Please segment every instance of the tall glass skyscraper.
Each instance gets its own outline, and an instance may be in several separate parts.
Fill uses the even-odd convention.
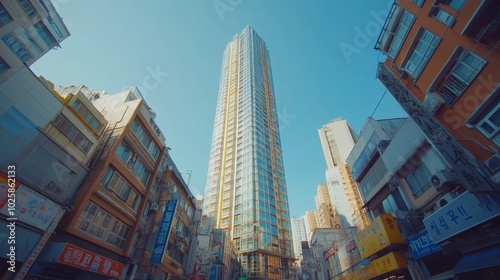
[[[287,194],[271,68],[268,50],[264,41],[251,27],[247,26],[241,33],[234,36],[232,41],[227,44],[223,57],[219,90],[204,203],[204,212],[213,219],[217,228],[222,228],[230,233],[237,249],[242,253],[242,263],[248,279],[288,279],[292,277],[290,273],[293,258],[291,229]]]

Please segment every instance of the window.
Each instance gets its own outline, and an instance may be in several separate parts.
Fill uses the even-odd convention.
[[[10,67],[5,61],[1,56],[0,59],[0,74],[2,74],[7,71],[7,70],[11,68]]]
[[[84,210],[80,216],[75,226],[75,228],[110,244],[122,249],[125,244],[126,239],[130,230],[130,227],[102,209],[92,202],[88,202]]]
[[[29,0],[18,0],[19,4],[22,8],[28,17],[29,19],[33,19],[36,15],[37,17],[37,13],[35,9]]]
[[[389,48],[388,54],[391,58],[395,58],[399,51],[406,37],[415,17],[410,13],[406,11],[404,11],[399,22],[399,23],[394,32],[394,36],[392,39],[391,45]]]
[[[424,1],[425,0],[410,0],[418,6],[421,7]]]
[[[47,19],[54,30],[59,37],[60,38],[64,37],[63,36],[63,35],[59,27],[54,21],[50,15],[47,18]]]
[[[154,160],[157,160],[160,151],[158,146],[156,145],[147,131],[142,124],[138,119],[135,119],[131,126],[132,131],[134,131],[134,133],[143,145]]]
[[[424,67],[427,63],[434,52],[437,46],[440,41],[440,38],[428,31],[424,30],[417,43],[411,56],[406,64],[405,69],[412,77],[416,79],[421,73]]]
[[[93,143],[78,130],[68,119],[61,115],[59,115],[51,122],[54,126],[85,154],[88,153]]]
[[[23,63],[28,61],[28,60],[32,58],[32,57],[27,51],[25,48],[18,40],[15,36],[11,34],[6,34],[2,39],[3,41],[11,50]]]
[[[24,28],[23,30],[23,34],[25,38],[33,47],[38,53],[41,53],[42,51],[41,49],[36,42],[31,36]],[[26,44],[26,41],[25,42]]]
[[[482,133],[493,141],[500,146],[500,103],[496,103],[490,111],[478,122],[477,127]]]
[[[445,77],[444,81],[441,86],[438,90],[441,94],[444,100],[449,104],[453,104],[473,81],[486,64],[486,61],[480,57],[472,53],[467,51],[463,51],[456,61],[447,77]]]
[[[124,179],[118,171],[111,167],[108,167],[107,171],[101,180],[101,186],[110,192],[128,206],[136,212],[138,209],[142,200],[142,197],[139,192],[137,192],[131,184]]]
[[[405,179],[411,190],[415,198],[419,197],[426,191],[431,187],[430,181],[430,177],[432,176],[431,172],[427,166],[422,162],[419,166],[414,169]]]
[[[448,6],[457,11],[460,11],[464,5],[466,1],[467,0],[444,0],[443,3]]]
[[[98,121],[96,117],[90,112],[88,108],[86,108],[79,100],[75,100],[77,101],[73,102],[72,106],[87,123],[88,125],[92,127],[95,131],[100,132],[104,125]]]
[[[0,2],[0,28],[13,21],[12,17],[10,15],[3,5]]]
[[[134,176],[144,185],[146,185],[149,178],[151,172],[148,169],[136,153],[134,153],[132,149],[123,140],[116,152],[116,156],[129,168]]]
[[[439,8],[435,8],[432,12],[432,16],[441,22],[448,26],[452,26],[452,25],[454,22],[454,18],[452,15],[445,11]]]
[[[39,21],[37,24],[33,25],[35,29],[42,39],[46,44],[49,47],[55,43],[55,39],[53,38],[51,33],[49,31],[45,25],[42,21]]]

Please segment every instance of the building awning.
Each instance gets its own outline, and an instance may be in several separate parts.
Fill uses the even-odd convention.
[[[500,266],[500,246],[496,246],[470,254],[466,254],[458,263],[453,269],[456,274],[458,274],[476,270],[497,266]]]

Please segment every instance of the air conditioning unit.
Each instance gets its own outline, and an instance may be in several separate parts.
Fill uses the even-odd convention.
[[[500,154],[496,153],[498,154],[496,154],[489,158],[484,162],[487,168],[494,174],[499,171],[500,171]]]
[[[439,191],[440,191],[444,190],[450,186],[458,184],[458,181],[455,176],[451,174],[452,173],[446,170],[440,170],[435,173],[430,177],[430,181],[431,185],[437,189]]]
[[[440,95],[433,91],[429,91],[426,95],[423,102],[421,104],[423,108],[425,108],[428,112],[433,113],[443,104],[445,103],[445,101]]]
[[[455,199],[458,196],[454,193],[447,193],[437,200],[435,204],[438,210],[439,209],[443,207]]]
[[[150,209],[150,211],[158,211],[159,207],[160,206],[156,203],[152,203]]]

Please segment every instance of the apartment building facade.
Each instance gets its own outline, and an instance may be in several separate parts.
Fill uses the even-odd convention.
[[[0,3],[0,37],[2,41],[0,44],[0,84],[12,76],[24,66],[29,66],[53,48],[59,47],[59,44],[70,35],[61,18],[52,4],[50,0],[24,0],[14,1],[2,0]]]
[[[500,60],[498,51],[499,29],[499,5],[494,1],[408,1],[395,1],[375,47],[387,56],[387,61],[379,64],[377,77],[407,112],[450,168],[445,172],[430,174],[438,185],[455,185],[457,181],[466,191],[424,218],[424,224],[433,242],[445,248],[459,249],[459,258],[447,258],[456,265],[447,273],[465,280],[480,274],[488,280],[499,276],[493,265],[481,268],[466,264],[473,258],[498,259],[498,228],[494,226],[498,213],[499,176],[498,135],[499,86],[500,76],[497,70]],[[467,217],[461,222],[447,214],[457,211],[479,213],[472,218]],[[415,236],[417,242],[428,236],[422,237]],[[450,228],[449,224],[461,226]]]

